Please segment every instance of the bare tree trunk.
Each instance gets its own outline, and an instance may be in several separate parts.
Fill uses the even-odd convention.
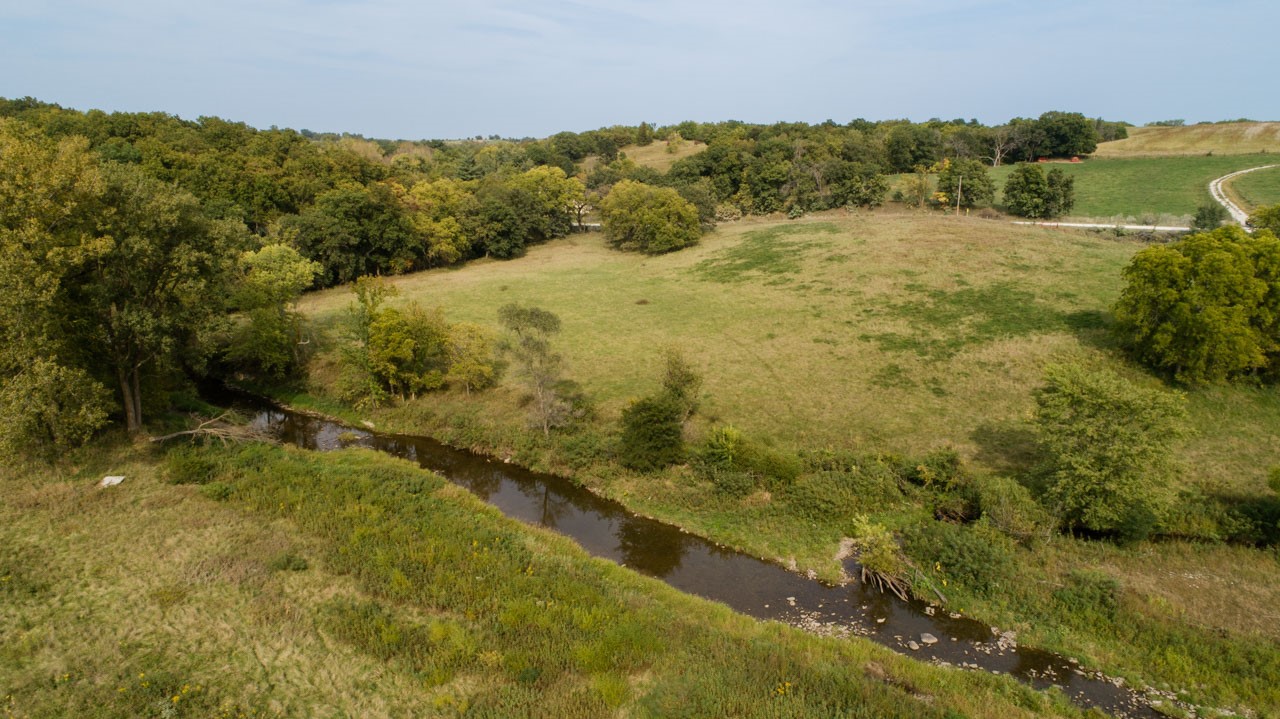
[[[127,431],[131,434],[137,434],[141,429],[140,417],[134,398],[134,386],[123,368],[118,368],[117,373],[122,395],[122,401],[126,422]]]
[[[143,427],[142,396],[140,388],[140,375],[141,371],[139,367],[134,367],[131,379],[132,383],[135,418],[137,428],[140,432]]]

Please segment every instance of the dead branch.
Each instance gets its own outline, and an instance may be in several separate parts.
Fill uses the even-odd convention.
[[[160,443],[181,437],[190,437],[216,439],[224,446],[231,442],[264,441],[271,441],[270,437],[243,424],[237,424],[227,419],[235,417],[234,411],[229,410],[213,418],[204,419],[194,428],[156,437],[151,437],[149,441],[153,443]]]

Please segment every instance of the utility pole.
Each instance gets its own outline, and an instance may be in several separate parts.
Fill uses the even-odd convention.
[[[961,204],[961,200],[963,188],[963,174],[958,179],[956,197],[956,207],[957,215],[959,215]]]

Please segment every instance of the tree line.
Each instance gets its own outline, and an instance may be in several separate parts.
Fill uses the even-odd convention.
[[[884,121],[753,124],[734,122],[617,126],[582,132],[561,132],[544,139],[386,140],[274,128],[262,130],[213,116],[187,120],[162,113],[82,112],[28,98],[0,101],[0,115],[32,125],[51,138],[82,137],[98,160],[135,167],[145,175],[188,191],[213,219],[241,222],[252,234],[289,244],[322,266],[318,285],[340,284],[367,273],[389,274],[463,262],[481,256],[504,258],[519,256],[528,245],[564,235],[600,205],[613,186],[625,180],[673,190],[696,210],[702,230],[738,213],[805,212],[845,206],[875,207],[884,201],[888,186],[883,176],[964,160],[987,165],[1091,153],[1099,140],[1124,136],[1125,125],[1057,111],[988,128],[974,120]],[[677,162],[664,174],[626,158],[623,148],[666,142],[672,148],[691,140],[706,144],[705,150]]]

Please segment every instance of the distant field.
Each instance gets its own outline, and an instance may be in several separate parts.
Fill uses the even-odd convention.
[[[1227,189],[1244,209],[1249,211],[1260,206],[1280,203],[1280,167],[1276,167],[1245,174],[1231,180]],[[1280,155],[1273,160],[1280,165]]]
[[[479,262],[458,270],[434,271],[393,279],[404,297],[444,308],[448,317],[494,327],[497,307],[513,301],[537,304],[561,315],[565,330],[557,342],[568,357],[570,372],[598,402],[602,421],[611,422],[628,403],[655,390],[660,348],[677,345],[707,374],[703,416],[794,447],[849,447],[917,454],[950,443],[981,467],[1000,468],[1015,462],[1043,366],[1062,357],[1094,357],[1149,383],[1108,349],[1107,314],[1120,289],[1120,270],[1141,245],[1097,236],[1013,227],[1005,222],[922,214],[880,212],[812,220],[743,222],[723,227],[690,250],[654,258],[608,251],[598,235],[575,236],[532,249],[526,258],[512,262]],[[1226,389],[1192,394],[1191,410],[1201,431],[1186,449],[1195,481],[1260,491],[1268,468],[1280,462],[1280,397],[1273,392]],[[441,412],[480,412],[487,422],[522,424],[517,394],[500,391],[469,398],[440,397]],[[318,318],[333,317],[351,298],[339,288],[304,297],[302,311]]]
[[[1227,154],[1280,153],[1280,122],[1252,122],[1197,125],[1178,127],[1144,127],[1128,128],[1129,138],[1100,144],[1094,154],[1096,158],[1115,157],[1200,155],[1208,153]]]
[[[676,161],[699,153],[706,147],[704,143],[686,140],[678,146],[674,152],[668,152],[668,145],[666,141],[657,140],[646,146],[631,145],[621,148],[620,152],[641,166],[651,168],[660,172],[666,172]]]
[[[1280,155],[1216,155],[1210,156],[1195,156],[1147,158],[1092,159],[1081,163],[1054,163],[1050,167],[1058,167],[1075,177],[1076,204],[1071,217],[1110,220],[1160,221],[1163,225],[1177,219],[1188,220],[1197,207],[1210,201],[1207,185],[1211,180],[1237,170],[1280,162]],[[1014,166],[993,168],[999,199],[1004,181]]]

